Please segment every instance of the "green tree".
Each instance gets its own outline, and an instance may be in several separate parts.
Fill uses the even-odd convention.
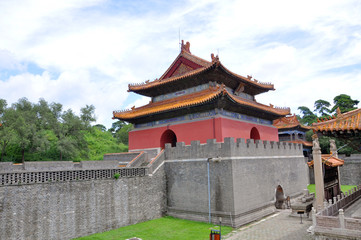
[[[85,139],[89,148],[89,160],[102,160],[105,153],[113,153],[124,152],[128,151],[128,147],[125,145],[121,143],[117,143],[117,141],[112,135],[110,132],[100,130],[97,126],[93,126],[93,131],[87,131],[85,134]]]
[[[95,108],[93,105],[86,105],[86,107],[82,108],[81,107],[81,112],[80,119],[81,119],[83,124],[85,128],[89,128],[91,127],[91,123],[95,121],[96,119],[94,114]]]
[[[97,124],[92,127],[94,127],[98,129],[103,132],[106,132],[107,130],[105,126],[101,124]]]
[[[334,105],[332,109],[331,108],[331,112],[335,112],[337,108],[340,108],[341,113],[343,113],[356,109],[359,102],[358,100],[354,100],[348,95],[344,94],[340,94],[333,99],[334,103]]]
[[[313,123],[317,121],[317,117],[308,107],[304,106],[301,106],[297,109],[301,112],[302,116],[303,117],[299,117],[299,120],[301,124],[309,126]]]
[[[112,132],[113,136],[117,139],[118,143],[122,143],[128,145],[128,135],[130,130],[134,129],[133,125],[129,123],[123,122],[125,121],[118,120],[118,121],[113,123],[111,128],[108,131]]]
[[[41,132],[37,131],[36,120],[37,122],[38,117],[33,104],[25,98],[22,98],[18,100],[18,102],[13,104],[12,107],[13,111],[8,113],[14,121],[10,123],[10,125],[15,134],[16,138],[16,142],[19,146],[21,150],[21,160],[24,164],[25,158],[25,151],[31,148],[35,148],[40,145],[44,140]]]
[[[329,108],[332,105],[329,102],[321,99],[320,99],[316,101],[315,102],[314,106],[315,108],[314,112],[318,113],[320,117],[324,117],[329,116],[330,111]]]
[[[7,113],[11,110],[7,108],[7,104],[6,100],[2,99],[0,99],[0,146],[1,154],[0,161],[4,161],[4,156],[5,158],[7,148],[10,143],[14,141],[15,137],[15,135],[11,127],[10,123],[16,119],[11,119],[11,115]]]

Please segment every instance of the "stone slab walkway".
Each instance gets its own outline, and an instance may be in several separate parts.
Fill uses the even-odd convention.
[[[312,235],[306,231],[312,225],[312,221],[310,220],[303,219],[303,224],[300,224],[300,218],[294,217],[290,217],[291,210],[280,210],[280,211],[259,221],[255,222],[251,224],[240,228],[228,235],[221,239],[234,240],[309,240],[313,239]]]

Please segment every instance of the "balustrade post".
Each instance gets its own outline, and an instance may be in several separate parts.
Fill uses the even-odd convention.
[[[314,234],[314,230],[316,226],[316,210],[313,206],[312,209],[312,234]]]
[[[343,209],[339,209],[339,214],[340,228],[343,229],[345,228],[345,224],[344,213]]]

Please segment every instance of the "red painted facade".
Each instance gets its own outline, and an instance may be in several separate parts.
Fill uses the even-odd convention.
[[[202,143],[206,143],[207,139],[216,139],[217,142],[222,142],[225,137],[242,138],[247,139],[251,139],[251,132],[255,133],[255,127],[258,132],[260,140],[278,141],[278,129],[272,126],[257,125],[259,124],[245,122],[219,117],[218,118],[171,125],[139,130],[135,129],[129,133],[129,150],[164,147],[164,143],[172,141],[172,131],[175,135],[177,142],[184,142],[187,146],[192,142],[190,141],[198,140]]]

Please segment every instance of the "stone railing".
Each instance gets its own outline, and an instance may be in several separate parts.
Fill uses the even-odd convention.
[[[317,215],[322,216],[334,216],[338,214],[339,210],[340,209],[344,209],[346,208],[357,200],[361,198],[361,185],[358,187],[356,187],[352,189],[345,193],[341,193],[341,197],[339,194],[338,196],[333,198],[333,202],[330,198],[328,204],[326,201],[324,204],[324,209],[317,214]]]
[[[108,169],[86,170],[55,171],[26,172],[0,173],[0,186],[9,185],[32,184],[39,183],[58,182],[75,181],[84,180],[107,179],[115,178],[116,174],[118,173],[120,177],[139,177],[147,175],[147,168],[119,168],[117,169]]]
[[[352,218],[348,218],[344,216],[344,209],[345,209],[358,200],[361,199],[361,185],[350,190],[345,194],[337,195],[339,196],[333,198],[333,202],[331,199],[327,202],[324,203],[324,209],[318,213],[313,209],[313,228],[316,235],[322,235],[326,236],[332,231],[336,234],[342,236],[346,231],[346,234],[351,234],[351,236],[357,235],[361,236],[361,219]]]
[[[138,167],[146,160],[147,156],[147,154],[143,151],[141,152],[133,159],[125,166],[127,167]]]
[[[152,173],[157,170],[157,169],[164,161],[165,159],[164,148],[157,156],[152,159],[148,165],[149,169],[149,173]]]

